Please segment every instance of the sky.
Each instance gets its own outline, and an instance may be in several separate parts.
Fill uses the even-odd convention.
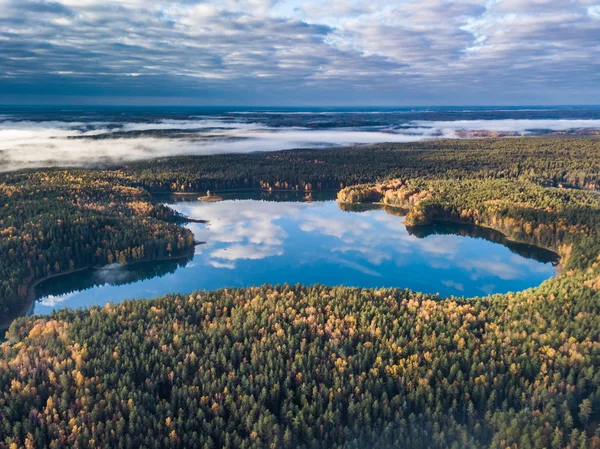
[[[505,105],[600,104],[600,0],[335,0],[246,0],[176,0],[167,2],[143,0],[108,1],[104,0],[0,0],[0,104],[50,104],[293,105]]]

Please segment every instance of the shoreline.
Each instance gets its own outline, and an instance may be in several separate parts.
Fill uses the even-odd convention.
[[[543,249],[549,251],[558,256],[560,263],[556,265],[557,269],[556,275],[559,275],[568,259],[554,248],[547,247],[522,240],[515,239],[508,236],[503,230],[484,224],[476,224],[469,222],[447,219],[438,220],[438,219],[422,225],[410,226],[404,225],[408,228],[417,228],[437,224],[447,224],[466,225],[478,227],[501,233],[507,241],[518,244],[523,244]],[[388,207],[394,209],[401,210],[407,212],[406,208],[387,204],[381,202],[361,203],[337,202],[341,204],[357,205],[366,204],[375,205],[383,208]]]
[[[224,193],[249,192],[267,192],[272,193],[279,192],[300,193],[329,192],[339,192],[339,188],[312,189],[308,190],[294,189],[270,189],[249,187],[247,188],[219,189],[214,191],[213,194]],[[205,190],[184,192],[162,191],[155,191],[147,190],[152,196],[157,195],[173,195],[177,196],[196,195],[200,195],[206,192]]]
[[[37,300],[35,291],[36,287],[47,280],[88,270],[100,269],[107,265],[101,266],[89,266],[78,268],[74,270],[62,273],[53,274],[32,282],[27,286],[27,293],[23,306],[18,313],[7,319],[0,321],[0,332],[6,332],[14,320],[26,315],[30,308]],[[484,224],[477,224],[456,220],[445,219],[441,220],[433,220],[430,224],[440,223],[464,225],[474,226],[499,232],[507,241],[518,244],[523,244],[547,250],[555,254],[559,259],[559,263],[556,267],[556,276],[560,275],[567,260],[566,256],[560,254],[556,249],[509,237],[503,230]],[[247,191],[304,193],[338,191],[337,189],[320,189],[307,191],[303,191],[292,189],[280,189],[276,190],[259,188],[257,189],[237,189],[225,190],[221,192],[242,192]],[[389,207],[390,208],[407,212],[406,207],[391,205],[380,202],[376,202],[356,203],[335,201],[338,205],[342,204],[355,206],[366,205],[371,205],[383,208]],[[189,256],[187,254],[154,260],[148,259],[135,261],[124,266],[134,266],[138,264],[149,263],[153,262],[157,263],[182,259]],[[177,215],[175,223],[179,224],[194,223],[207,224],[209,220],[196,219]],[[179,196],[196,195],[201,192],[150,192],[151,196],[158,195],[175,195]],[[191,249],[206,242],[195,242]],[[599,195],[600,191],[588,190]],[[421,226],[411,226],[417,228]]]
[[[48,280],[78,273],[88,270],[99,270],[108,265],[103,265],[101,266],[88,266],[62,273],[53,274],[32,282],[27,288],[27,294],[24,301],[24,305],[17,314],[0,322],[0,333],[6,333],[13,321],[21,317],[26,316],[32,305],[34,305],[38,298],[36,298],[36,287]],[[158,263],[170,261],[180,260],[194,254],[184,254],[167,258],[142,260],[136,261],[122,266],[130,267],[145,263]],[[190,248],[192,249],[197,246],[206,243],[204,242],[195,242],[194,246]]]
[[[177,224],[195,223],[204,224],[208,224],[210,220],[196,219],[183,216],[178,218],[177,218],[175,222]]]

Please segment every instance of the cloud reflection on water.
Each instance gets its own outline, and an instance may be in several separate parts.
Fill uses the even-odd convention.
[[[508,281],[528,278],[532,273],[552,275],[553,267],[512,254],[506,257],[495,254],[473,252],[465,245],[468,239],[453,235],[432,235],[422,239],[408,233],[402,218],[377,210],[360,213],[341,211],[332,203],[275,202],[244,200],[213,203],[178,204],[173,207],[191,217],[209,220],[210,225],[194,224],[189,225],[198,240],[207,241],[206,245],[198,247],[197,251],[213,268],[234,269],[241,260],[261,260],[273,257],[295,257],[298,263],[309,263],[301,251],[290,247],[291,232],[312,235],[309,259],[317,259],[374,277],[382,277],[379,267],[388,264],[398,267],[405,267],[414,263],[424,263],[431,269],[440,271],[459,270],[473,282],[481,281],[480,291],[492,291],[495,287],[487,281],[492,278]],[[464,283],[454,280],[435,280],[460,295],[465,289]]]
[[[194,261],[177,263],[166,271],[153,266],[122,266],[115,264],[94,271],[86,276],[77,273],[54,279],[36,306],[36,313],[46,313],[55,308],[86,306],[137,297],[149,298],[177,291],[183,293],[202,289],[282,283],[324,284],[366,287],[394,286],[447,296],[452,294],[469,296],[518,290],[534,286],[555,273],[552,264],[525,258],[498,243],[449,233],[408,232],[401,217],[389,214],[382,210],[371,210],[360,213],[341,211],[335,202],[276,202],[248,200],[213,202],[176,203],[174,207],[180,212],[194,218],[209,220],[208,224],[192,223],[188,224],[196,239],[207,243],[196,247]],[[461,228],[460,234],[468,234],[467,230]]]

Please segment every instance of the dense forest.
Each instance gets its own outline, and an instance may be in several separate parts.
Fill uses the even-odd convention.
[[[198,157],[180,157],[130,164],[121,173],[151,191],[196,191],[250,188],[317,190],[322,188],[339,189],[346,186],[372,182],[386,178],[427,177],[458,179],[466,177],[519,179],[546,186],[562,185],[585,189],[600,189],[600,138],[511,138],[507,139],[462,140],[447,140],[401,144],[380,144],[367,147],[356,147],[324,150],[295,150],[266,153],[232,154]]]
[[[60,311],[42,319],[19,319],[11,328],[0,358],[0,431],[5,447],[80,447],[291,448],[380,447],[417,448],[600,448],[598,429],[600,393],[600,344],[597,284],[586,286],[581,272],[548,281],[534,291],[463,301],[445,300],[397,289],[377,290],[319,287],[269,287],[226,290],[182,296],[173,295],[151,301],[135,301],[83,311]]]
[[[4,176],[0,186],[0,317],[9,317],[22,310],[28,299],[30,286],[37,280],[87,267],[104,265],[116,262],[125,264],[137,261],[166,259],[189,252],[193,246],[193,236],[190,231],[173,223],[177,218],[172,211],[163,206],[154,204],[148,192],[143,189],[119,184],[109,173],[89,172],[72,173],[64,170],[54,170],[46,172],[26,172]]]
[[[443,298],[403,290],[286,286],[223,290],[73,311],[63,310],[46,317],[21,318],[14,321],[0,350],[0,448],[39,447],[359,448],[363,446],[405,448],[600,448],[600,195],[582,190],[599,187],[600,139],[532,138],[470,141],[449,141],[314,151],[302,150],[258,154],[176,158],[93,170],[39,170],[0,174],[0,301],[7,309],[24,301],[31,283],[46,276],[110,262],[169,259],[194,245],[191,235],[176,223],[183,219],[154,201],[151,193],[251,187],[312,190],[343,187],[337,199],[348,204],[377,202],[408,211],[407,223],[415,229],[442,220],[492,227],[516,241],[534,243],[561,254],[561,274],[538,287],[519,293],[467,299]]]

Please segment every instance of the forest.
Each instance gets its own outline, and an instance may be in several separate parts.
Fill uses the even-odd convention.
[[[511,139],[446,140],[401,144],[389,144],[321,150],[294,150],[263,153],[178,157],[135,163],[122,168],[118,173],[153,192],[162,191],[196,191],[252,188],[309,190],[334,189],[391,178],[428,177],[457,179],[468,177],[480,179],[501,178],[524,180],[545,186],[565,186],[594,190],[600,189],[600,147],[598,138],[509,138]]]
[[[312,190],[337,189],[340,204],[378,203],[408,211],[406,222],[415,229],[443,220],[493,228],[515,241],[530,243],[556,251],[561,257],[561,273],[536,288],[517,293],[465,299],[439,297],[400,289],[366,289],[316,286],[267,286],[179,295],[73,311],[64,309],[47,316],[15,319],[0,350],[0,448],[38,447],[359,448],[369,446],[386,448],[600,448],[600,195],[587,191],[599,189],[600,140],[591,138],[523,138],[494,140],[447,141],[324,150],[300,150],[242,155],[176,158],[89,170],[46,169],[0,174],[0,302],[7,311],[24,303],[31,283],[46,276],[116,261],[123,263],[173,258],[194,246],[193,237],[176,223],[186,219],[159,205],[151,194],[241,188]]]
[[[192,232],[175,224],[178,219],[171,210],[154,202],[148,192],[143,189],[120,184],[110,174],[95,172],[72,172],[61,170],[44,172],[27,172],[4,175],[0,185],[0,317],[12,317],[30,302],[29,289],[38,280],[83,268],[106,265],[116,262],[125,264],[138,261],[167,259],[190,252],[194,244]]]

